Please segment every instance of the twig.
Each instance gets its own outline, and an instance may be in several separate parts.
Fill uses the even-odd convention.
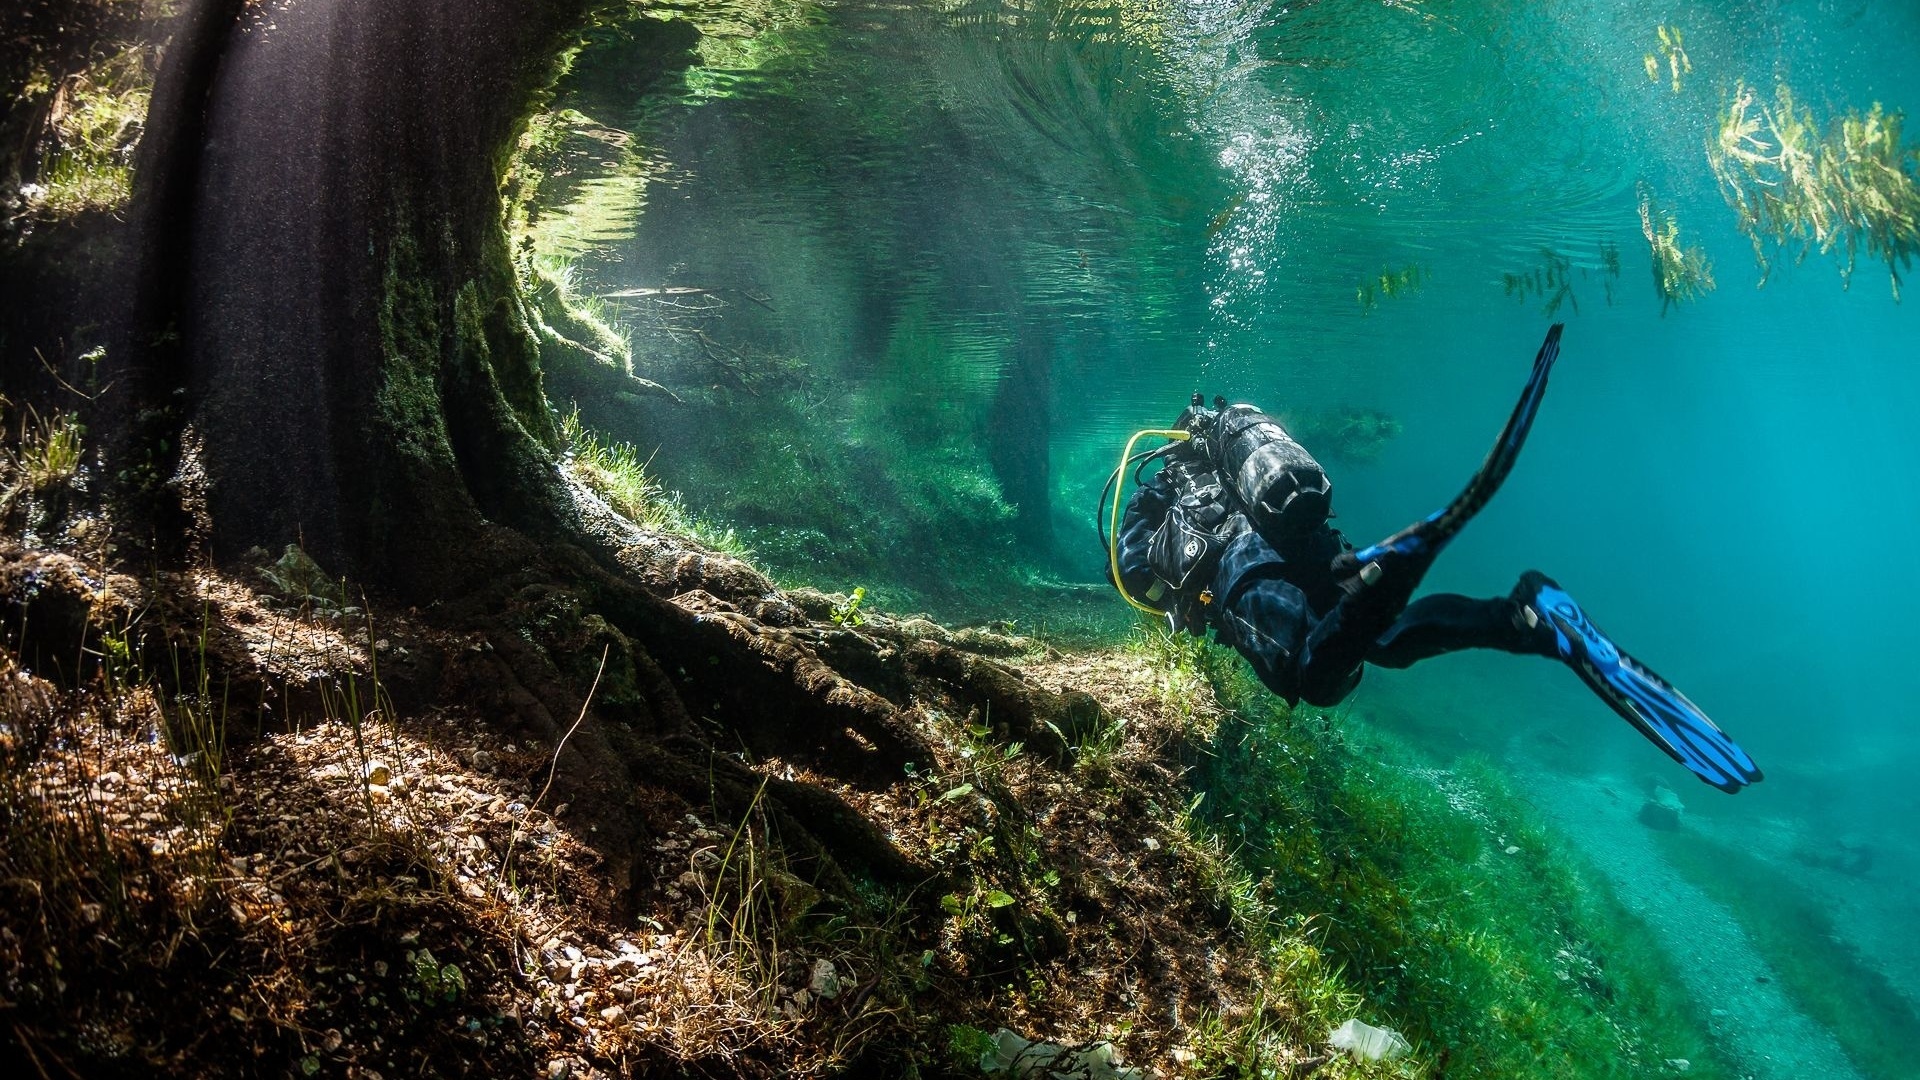
[[[66,381],[50,363],[37,346],[34,350],[36,356],[49,375],[63,388],[87,401],[92,401],[112,387],[111,382],[91,396],[79,390]]]
[[[611,648],[610,643],[603,647],[603,653],[595,678],[583,703],[579,714],[574,723],[562,737],[556,746],[550,765],[549,776],[541,792],[530,805],[529,809],[536,808],[549,792],[556,775],[558,759],[567,741],[583,722],[599,682],[604,672],[605,664]]]
[[[528,806],[528,813],[532,812],[548,794],[556,776],[558,759],[567,741],[583,722],[602,676],[611,647],[610,643],[603,647],[603,654],[594,680],[583,702],[578,717],[557,743],[550,765],[549,775],[543,789]],[[512,877],[512,860],[520,832],[520,819],[516,819],[509,841],[500,863],[500,871],[503,885]]]

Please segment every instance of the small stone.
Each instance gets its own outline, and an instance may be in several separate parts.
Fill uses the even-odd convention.
[[[1691,1063],[1689,1059],[1681,1058],[1665,1059],[1664,1064],[1670,1069],[1679,1073],[1684,1073],[1689,1071],[1691,1067]]]
[[[1518,854],[1522,849],[1517,845],[1509,845],[1503,849],[1505,854],[1510,856]]]
[[[547,1064],[546,1073],[549,1080],[568,1080],[572,1074],[571,1065],[563,1058],[554,1058]]]
[[[618,1022],[624,1015],[624,1011],[622,1007],[618,1005],[613,1005],[601,1010],[599,1014],[603,1021],[610,1023]]]
[[[371,784],[381,786],[387,785],[392,777],[392,772],[389,766],[376,759],[367,763],[364,774],[367,781]]]
[[[1648,799],[1642,803],[1637,816],[1639,821],[1648,828],[1663,831],[1676,831],[1681,828],[1682,812],[1681,807],[1654,799]]]
[[[814,994],[823,999],[832,999],[841,992],[841,981],[832,961],[822,957],[814,962],[808,988]]]
[[[490,771],[495,763],[495,756],[485,749],[475,749],[472,754],[470,759],[473,768],[480,771]]]
[[[1150,851],[1159,851],[1162,845],[1158,839],[1151,837],[1146,837],[1143,841],[1144,846]]]

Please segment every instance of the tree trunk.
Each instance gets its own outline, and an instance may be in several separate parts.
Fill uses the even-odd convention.
[[[172,284],[144,319],[163,343],[176,334],[189,423],[200,435],[215,558],[230,562],[250,548],[300,542],[328,568],[419,598],[446,595],[486,568],[464,553],[486,543],[490,523],[545,531],[567,524],[570,511],[553,464],[554,430],[502,226],[500,179],[522,121],[589,0],[319,0],[261,9],[226,0],[200,0],[196,39],[171,53],[160,94],[174,127],[158,133],[156,157],[141,174],[154,235],[155,277]]]

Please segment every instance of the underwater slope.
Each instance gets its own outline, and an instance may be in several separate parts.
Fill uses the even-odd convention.
[[[1671,866],[1653,833],[1635,817],[1639,804],[1632,786],[1608,777],[1585,782],[1556,774],[1539,776],[1531,787],[1534,800],[1579,843],[1610,881],[1621,900],[1653,929],[1675,961],[1691,995],[1712,1005],[1712,1037],[1727,1044],[1728,1054],[1757,1079],[1819,1078],[1823,1080],[1863,1080],[1831,1033],[1803,1012],[1783,986],[1773,965],[1751,944],[1735,915]]]

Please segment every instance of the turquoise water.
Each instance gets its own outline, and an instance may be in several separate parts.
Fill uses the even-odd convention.
[[[1682,687],[1752,751],[1769,780],[1734,799],[1702,787],[1650,749],[1554,664],[1501,656],[1457,656],[1370,677],[1352,704],[1442,755],[1470,752],[1500,757],[1604,867],[1685,961],[1715,966],[1702,949],[1741,950],[1740,914],[1680,883],[1612,796],[1670,784],[1707,836],[1749,851],[1832,913],[1831,948],[1859,955],[1913,1009],[1920,1000],[1920,797],[1907,779],[1920,764],[1910,617],[1920,606],[1920,495],[1920,311],[1892,300],[1886,267],[1863,255],[1847,289],[1833,256],[1779,257],[1766,281],[1709,167],[1705,147],[1734,84],[1787,82],[1816,115],[1920,104],[1920,3],[1867,1],[1175,3],[705,6],[689,11],[704,40],[656,26],[601,42],[581,57],[562,102],[634,138],[616,157],[580,150],[573,223],[553,237],[593,292],[691,285],[700,295],[618,301],[611,309],[688,403],[646,406],[623,428],[695,509],[737,523],[783,575],[844,589],[855,572],[919,587],[982,559],[1029,566],[1034,589],[972,600],[1043,622],[1046,589],[1099,579],[1099,553],[1085,522],[1101,479],[1129,431],[1168,422],[1196,387],[1305,419],[1375,409],[1399,423],[1384,446],[1327,454],[1342,528],[1363,543],[1437,507],[1457,490],[1496,434],[1548,322],[1567,321],[1562,361],[1526,452],[1504,491],[1435,567],[1429,588],[1500,594],[1529,566],[1555,575],[1611,634]],[[829,497],[811,511],[762,505],[725,485],[756,482],[716,456],[718,437],[760,421],[797,473],[853,466],[888,478],[880,512],[920,516],[895,571],[842,558],[871,527]],[[1695,989],[1726,1000],[1726,1032],[1754,1076],[1860,1076],[1774,983],[1711,975]],[[1716,290],[1663,312],[1639,216],[1647,191],[1711,260]],[[1573,291],[1550,316],[1542,293],[1513,294],[1506,279],[1553,265]],[[1656,29],[1678,27],[1691,68],[1674,89]],[[1356,295],[1369,282],[1413,265],[1418,283],[1394,295]],[[1843,843],[1874,858],[1864,873],[1820,860]],[[638,79],[640,57],[690,64],[664,79]],[[1735,969],[1764,975],[1768,958],[1742,952]]]

